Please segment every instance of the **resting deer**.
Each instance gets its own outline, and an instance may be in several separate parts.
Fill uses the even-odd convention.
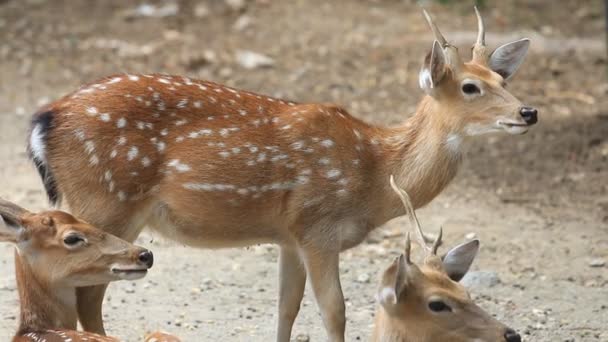
[[[38,213],[32,213],[12,203],[0,199],[0,242],[8,242],[16,245],[15,260],[17,284],[20,302],[20,317],[18,329],[13,342],[39,341],[69,342],[92,341],[120,341],[117,339],[87,332],[76,331],[77,316],[75,288],[79,286],[92,286],[119,280],[134,280],[144,277],[153,263],[153,256],[151,252],[102,231],[62,211],[50,211]],[[175,340],[158,338],[157,341],[177,341]]]
[[[410,259],[410,233],[406,235],[405,253],[400,255],[384,272],[377,296],[380,306],[377,310],[372,341],[377,342],[433,342],[437,341],[464,342],[470,341],[487,342],[521,342],[521,337],[514,330],[505,326],[475,304],[464,287],[458,283],[468,271],[479,249],[479,240],[473,240],[454,247],[442,257],[437,256],[437,249],[441,242],[441,229],[432,246],[428,246],[408,194],[397,186],[391,177],[391,185],[402,201],[407,214],[415,229],[418,242],[424,253],[423,262],[418,266]]]
[[[492,132],[523,133],[537,121],[536,110],[524,105],[503,87],[523,61],[530,42],[526,38],[501,46],[488,56],[484,42],[484,26],[479,16],[479,34],[470,63],[461,61],[456,48],[448,43],[427,15],[436,38],[420,72],[420,85],[425,94],[415,114],[398,127],[375,127],[352,116],[337,105],[301,104],[179,76],[120,74],[88,84],[39,110],[33,119],[29,141],[29,152],[39,171],[52,204],[64,199],[74,214],[126,240],[133,241],[145,226],[189,246],[213,248],[245,246],[260,243],[280,244],[278,319],[277,341],[288,341],[300,304],[308,276],[330,340],[344,340],[345,309],[339,276],[339,252],[360,244],[369,232],[404,212],[388,184],[389,174],[395,174],[396,182],[411,194],[416,209],[428,203],[452,180],[461,162],[463,147],[471,136]],[[101,310],[105,286],[78,288],[79,315],[84,329],[104,334]]]

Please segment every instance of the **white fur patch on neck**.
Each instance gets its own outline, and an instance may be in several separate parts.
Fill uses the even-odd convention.
[[[454,133],[450,133],[447,138],[446,141],[446,145],[448,149],[449,150],[454,153],[456,153],[460,152],[460,149],[462,144],[463,138],[461,135]]]

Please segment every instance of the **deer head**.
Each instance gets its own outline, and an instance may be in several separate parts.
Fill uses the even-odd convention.
[[[468,62],[463,62],[456,47],[452,45],[444,38],[439,29],[425,10],[424,15],[432,30],[435,38],[431,51],[427,54],[419,75],[419,85],[432,99],[422,103],[433,106],[446,116],[444,120],[452,131],[463,136],[471,136],[494,132],[506,132],[512,134],[526,133],[529,127],[537,122],[537,109],[524,105],[505,88],[507,83],[513,76],[523,61],[527,53],[530,41],[526,38],[502,45],[488,55],[485,43],[485,30],[484,23],[479,11],[475,7],[478,23],[478,36],[472,50],[473,58]]]
[[[0,199],[0,242],[8,242],[15,245],[20,256],[34,270],[37,275],[50,283],[57,282],[68,283],[72,286],[91,286],[124,279],[129,280],[143,278],[153,263],[153,256],[151,252],[143,248],[135,246],[110,234],[104,232],[62,211],[49,211],[38,213],[32,213],[10,202]]]
[[[398,257],[383,274],[377,298],[381,305],[376,324],[375,336],[377,341],[415,341],[419,342],[446,341],[456,342],[460,341],[517,342],[522,340],[516,332],[498,321],[474,303],[466,289],[459,282],[468,271],[479,249],[479,240],[473,240],[454,247],[442,257],[437,255],[437,250],[441,242],[441,230],[432,244],[428,246],[408,195],[405,191],[397,187],[391,177],[391,185],[402,201],[409,217],[415,227],[417,240],[424,253],[423,261],[419,266],[410,259],[411,246],[409,231],[406,237],[405,252]]]

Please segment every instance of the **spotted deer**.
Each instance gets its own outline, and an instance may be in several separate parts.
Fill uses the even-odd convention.
[[[459,282],[468,271],[479,250],[479,240],[472,240],[454,247],[441,257],[436,254],[441,241],[441,228],[432,246],[428,245],[408,194],[397,186],[393,178],[389,180],[393,189],[402,201],[406,212],[414,228],[418,243],[424,254],[421,264],[417,264],[412,261],[410,255],[411,248],[409,231],[406,235],[405,251],[384,271],[377,295],[379,306],[377,310],[372,338],[372,342],[432,342],[439,341],[462,342],[474,341],[483,342],[521,342],[521,337],[517,332],[501,323],[474,303],[466,289]]]
[[[487,54],[484,39],[484,27],[479,13],[479,34],[470,62],[462,62],[456,48],[447,42],[429,16],[425,14],[436,38],[419,74],[420,86],[425,93],[415,114],[396,127],[374,126],[354,117],[340,106],[288,101],[186,77],[151,74],[119,74],[91,83],[40,109],[33,117],[29,139],[30,156],[38,169],[52,204],[64,199],[73,213],[114,234],[132,242],[146,225],[172,239],[191,246],[211,248],[234,247],[271,242],[280,245],[277,341],[288,341],[308,276],[330,341],[344,340],[345,309],[339,276],[339,252],[360,244],[370,231],[404,212],[388,183],[388,174],[395,174],[396,182],[411,194],[415,208],[426,205],[452,180],[461,162],[464,146],[472,136],[493,132],[524,133],[537,121],[537,110],[525,106],[503,87],[524,60],[529,44],[528,38],[509,43]],[[79,319],[86,330],[104,334],[101,309],[105,286],[78,288]]]
[[[15,256],[16,276],[20,305],[20,313],[19,326],[12,342],[78,342],[85,341],[118,342],[118,339],[88,332],[76,331],[77,316],[75,288],[79,286],[92,286],[119,280],[134,280],[144,277],[153,263],[153,254],[145,249],[131,244],[96,228],[87,223],[61,211],[51,211],[32,213],[13,203],[0,199],[0,242],[12,243],[16,248]],[[156,341],[179,341],[160,338]]]

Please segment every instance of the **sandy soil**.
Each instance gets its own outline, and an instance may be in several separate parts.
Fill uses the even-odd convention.
[[[166,72],[208,79],[242,88],[303,101],[336,102],[346,106],[353,114],[373,122],[389,124],[403,120],[412,112],[421,92],[417,88],[418,63],[432,42],[416,5],[406,1],[253,1],[232,8],[221,1],[179,1],[179,13],[163,18],[141,18],[129,14],[136,2],[111,1],[95,2],[82,1],[0,0],[0,195],[35,210],[47,206],[40,181],[25,155],[25,137],[30,114],[40,105],[69,92],[83,82],[114,72]],[[479,138],[468,150],[466,161],[452,185],[418,215],[427,229],[445,228],[447,245],[457,244],[474,232],[484,245],[473,269],[498,274],[500,283],[475,282],[470,290],[483,307],[520,331],[526,341],[608,341],[608,130],[606,62],[601,1],[536,1],[532,7],[519,1],[487,1],[488,43],[494,47],[515,37],[532,36],[534,46],[523,68],[509,87],[521,99],[540,108],[540,124],[525,136],[499,136]],[[189,341],[273,341],[275,326],[277,248],[272,246],[216,251],[190,249],[145,233],[137,242],[154,250],[157,262],[148,278],[135,282],[121,282],[111,285],[105,308],[105,321],[110,333],[127,341],[138,341],[147,330],[167,329]],[[342,254],[342,278],[347,304],[347,340],[368,340],[375,308],[374,295],[379,274],[402,249],[405,221],[398,218],[372,234],[366,243]],[[0,245],[0,340],[7,341],[17,325],[18,307],[10,247]],[[445,7],[429,5],[447,36],[462,45],[461,51],[468,51],[475,29],[473,10],[467,5]],[[303,308],[296,322],[294,336],[315,341],[325,340],[324,330],[311,294],[307,289]],[[237,63],[234,55],[239,50],[252,50],[274,58],[274,67],[247,70]]]

